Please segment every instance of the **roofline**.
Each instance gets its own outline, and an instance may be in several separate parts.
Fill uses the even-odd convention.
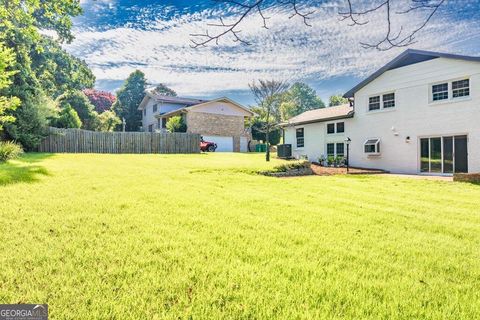
[[[225,101],[231,103],[247,112],[252,116],[253,116],[256,114],[250,110],[250,109],[235,101],[227,97],[221,97],[211,100],[207,101],[197,104],[186,107],[190,109],[191,109],[204,105],[214,102]]]
[[[367,85],[374,80],[387,71],[400,60],[406,56],[410,54],[415,54],[429,56],[433,56],[437,58],[442,58],[455,59],[469,61],[480,62],[480,57],[468,56],[464,55],[452,54],[439,52],[429,51],[413,49],[407,49],[395,58],[355,86],[343,95],[344,98],[350,98],[354,97],[354,94],[362,88]]]
[[[347,115],[341,116],[332,117],[319,119],[306,121],[298,122],[286,122],[278,124],[278,126],[283,128],[284,127],[294,126],[308,124],[324,122],[343,119],[353,118],[354,114],[354,111],[350,111]]]

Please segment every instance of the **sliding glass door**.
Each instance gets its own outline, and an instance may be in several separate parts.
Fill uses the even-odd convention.
[[[459,173],[468,171],[467,136],[448,136],[444,137],[438,137],[424,138],[420,139],[420,168],[421,172],[438,173]]]

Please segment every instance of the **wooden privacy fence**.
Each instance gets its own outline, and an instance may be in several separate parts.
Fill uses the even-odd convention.
[[[139,132],[97,132],[78,129],[68,129],[48,128],[49,134],[41,143],[38,148],[38,152],[65,153],[133,153],[139,154],[154,153],[172,154],[175,153],[200,153],[200,135],[187,133],[161,133]]]

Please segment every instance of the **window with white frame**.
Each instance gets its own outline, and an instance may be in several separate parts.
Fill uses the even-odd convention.
[[[395,107],[395,93],[387,93],[383,94],[370,97],[369,98],[368,111],[376,111]]]
[[[345,148],[344,147],[344,143],[336,143],[336,156],[339,157],[344,157],[344,152]]]
[[[344,133],[345,127],[344,122],[339,122],[337,123],[328,123],[327,126],[327,134]]]
[[[327,156],[335,156],[335,144],[333,143],[328,143],[327,146]]]
[[[374,139],[369,139],[365,141],[364,146],[364,152],[367,154],[371,155],[380,154],[380,139],[376,138],[372,138]]]
[[[379,110],[380,108],[380,96],[372,96],[374,97],[369,97],[369,111]]]
[[[147,112],[147,111],[146,107],[143,111],[143,115],[146,116]]]
[[[452,97],[455,98],[462,97],[466,97],[470,95],[470,90],[469,79],[463,79],[465,80],[453,81],[452,84]]]
[[[157,112],[158,108],[158,104],[154,104],[153,107],[153,111],[154,113]]]
[[[432,100],[435,101],[439,101],[448,99],[449,97],[448,91],[449,91],[448,87],[448,83],[444,83],[440,84],[437,84],[432,86]]]
[[[296,130],[296,142],[297,148],[305,147],[304,146],[304,128],[299,128],[297,129]]]
[[[448,81],[441,83],[431,85],[431,96],[430,98],[432,102],[442,101],[446,100],[450,100],[465,97],[470,97],[470,79],[461,79],[453,81]]]
[[[395,107],[395,93],[390,93],[388,94],[384,94],[382,98],[383,102],[383,108],[390,108]]]

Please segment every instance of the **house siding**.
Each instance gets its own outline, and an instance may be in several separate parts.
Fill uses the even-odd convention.
[[[345,119],[345,132],[341,138],[351,138],[350,151],[350,165],[360,167],[382,169],[397,173],[406,173],[415,174],[420,172],[420,138],[429,137],[468,135],[468,172],[480,172],[480,63],[454,59],[438,58],[435,59],[387,71],[354,94],[355,103],[354,118]],[[322,122],[299,126],[285,128],[285,141],[292,144],[294,156],[306,155],[312,161],[325,154],[326,145],[331,137],[326,136],[326,123]],[[470,97],[431,103],[431,85],[436,83],[470,78]],[[372,112],[368,111],[368,97],[395,92],[395,108]],[[364,153],[364,142],[372,138],[380,138],[380,156],[369,156]],[[300,149],[296,148],[295,129],[299,127],[305,127],[305,147]]]
[[[369,168],[377,168],[399,173],[419,173],[420,138],[436,136],[468,135],[468,152],[469,172],[480,172],[480,98],[480,63],[441,58],[424,62],[388,71],[357,92],[355,96],[355,115],[350,124],[346,129],[346,134],[352,139],[350,163],[354,166]],[[470,78],[470,97],[432,103],[430,101],[431,84],[446,81],[456,80],[464,78]],[[390,110],[375,112],[368,112],[368,98],[373,95],[380,94],[385,92],[395,92],[396,100],[396,107]],[[363,143],[370,138],[381,138],[381,156],[367,156],[364,152]],[[406,141],[409,136],[411,141]]]

